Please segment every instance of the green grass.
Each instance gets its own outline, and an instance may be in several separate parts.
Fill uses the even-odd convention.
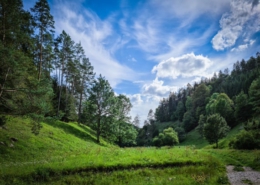
[[[248,150],[239,150],[221,149],[203,149],[204,151],[210,153],[208,154],[219,159],[224,165],[228,165],[241,166],[248,166],[254,168],[252,169],[260,170],[260,150],[252,150],[254,151]]]
[[[73,175],[69,175],[65,177],[61,178],[52,178],[45,182],[47,184],[51,182],[53,184],[90,184],[119,185],[123,184],[136,185],[142,185],[175,184],[189,185],[192,184],[196,185],[205,184],[211,184],[213,185],[219,183],[222,179],[226,179],[223,173],[224,169],[213,170],[207,166],[186,166],[184,167],[176,167],[172,168],[156,169],[146,168],[134,170],[125,170],[108,172],[96,173],[88,172],[84,172]]]
[[[199,149],[200,148],[202,148],[208,145],[208,143],[206,139],[202,138],[196,129],[193,130],[188,133],[187,132],[186,138],[183,142],[178,145],[183,146],[194,146]]]
[[[79,125],[76,123],[65,123],[58,121],[50,121],[42,123],[43,128],[38,136],[31,133],[31,124],[29,119],[18,117],[11,118],[5,126],[8,130],[0,129],[0,142],[6,143],[4,145],[0,144],[0,184],[106,184],[210,184],[223,184],[227,183],[224,166],[228,164],[233,164],[237,166],[250,166],[259,169],[256,164],[260,163],[260,151],[245,151],[241,152],[236,150],[224,150],[202,149],[198,150],[193,147],[188,146],[164,147],[159,149],[153,147],[141,148],[120,148],[110,144],[102,139],[100,144],[95,143],[95,132],[86,126]],[[17,138],[18,142],[12,142],[10,138]],[[15,147],[9,147],[12,143]]]

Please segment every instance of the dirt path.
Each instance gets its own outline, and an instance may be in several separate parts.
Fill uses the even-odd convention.
[[[234,171],[234,166],[227,166],[226,168],[227,170],[227,174],[229,181],[231,184],[232,185],[260,185],[260,172],[252,170],[251,168],[247,167],[243,167],[244,171]]]

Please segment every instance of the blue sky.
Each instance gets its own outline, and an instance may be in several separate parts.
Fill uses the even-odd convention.
[[[64,30],[70,35],[75,42],[81,42],[92,64],[97,75],[101,74],[107,78],[117,94],[125,94],[130,98],[133,105],[131,116],[139,115],[142,122],[146,119],[149,109],[155,110],[162,98],[168,96],[170,92],[177,91],[182,87],[186,87],[187,83],[193,83],[204,77],[211,77],[213,73],[226,68],[232,69],[233,63],[243,58],[247,59],[251,56],[255,56],[256,52],[260,50],[260,6],[259,0],[156,0],[82,0],[75,1],[64,0],[49,0],[51,12],[54,17],[56,34],[60,34]],[[24,0],[25,9],[32,8],[37,0]]]

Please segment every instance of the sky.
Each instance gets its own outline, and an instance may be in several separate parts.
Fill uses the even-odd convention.
[[[212,77],[214,73],[227,68],[231,71],[233,64],[237,61],[246,60],[260,51],[260,0],[134,0],[48,0],[55,23],[55,31],[58,36],[64,29],[75,42],[81,42],[86,54],[94,68],[97,75],[103,74],[117,94],[124,94],[129,97],[133,106],[131,113],[132,119],[138,114],[142,125],[147,116],[150,109],[155,110],[162,98],[167,98],[171,92],[177,92],[181,88],[186,87],[188,83],[192,84],[202,78]],[[35,5],[36,0],[24,0],[24,8],[28,10]]]

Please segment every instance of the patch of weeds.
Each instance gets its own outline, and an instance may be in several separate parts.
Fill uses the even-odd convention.
[[[253,185],[253,184],[249,179],[245,179],[243,180],[242,181],[242,182],[249,185]]]
[[[207,175],[203,173],[199,174],[196,174],[192,175],[192,179],[199,183],[200,184],[204,184],[207,179]]]
[[[245,171],[243,167],[241,166],[235,166],[233,170],[236,171]]]
[[[260,169],[260,155],[258,155],[258,156],[254,158],[251,166],[255,169]]]
[[[228,185],[229,183],[228,177],[226,176],[222,176],[218,178],[217,183],[219,184],[223,184]]]
[[[39,181],[47,181],[51,178],[50,177],[54,175],[56,173],[52,170],[54,169],[48,168],[37,168],[32,176],[34,180]]]

